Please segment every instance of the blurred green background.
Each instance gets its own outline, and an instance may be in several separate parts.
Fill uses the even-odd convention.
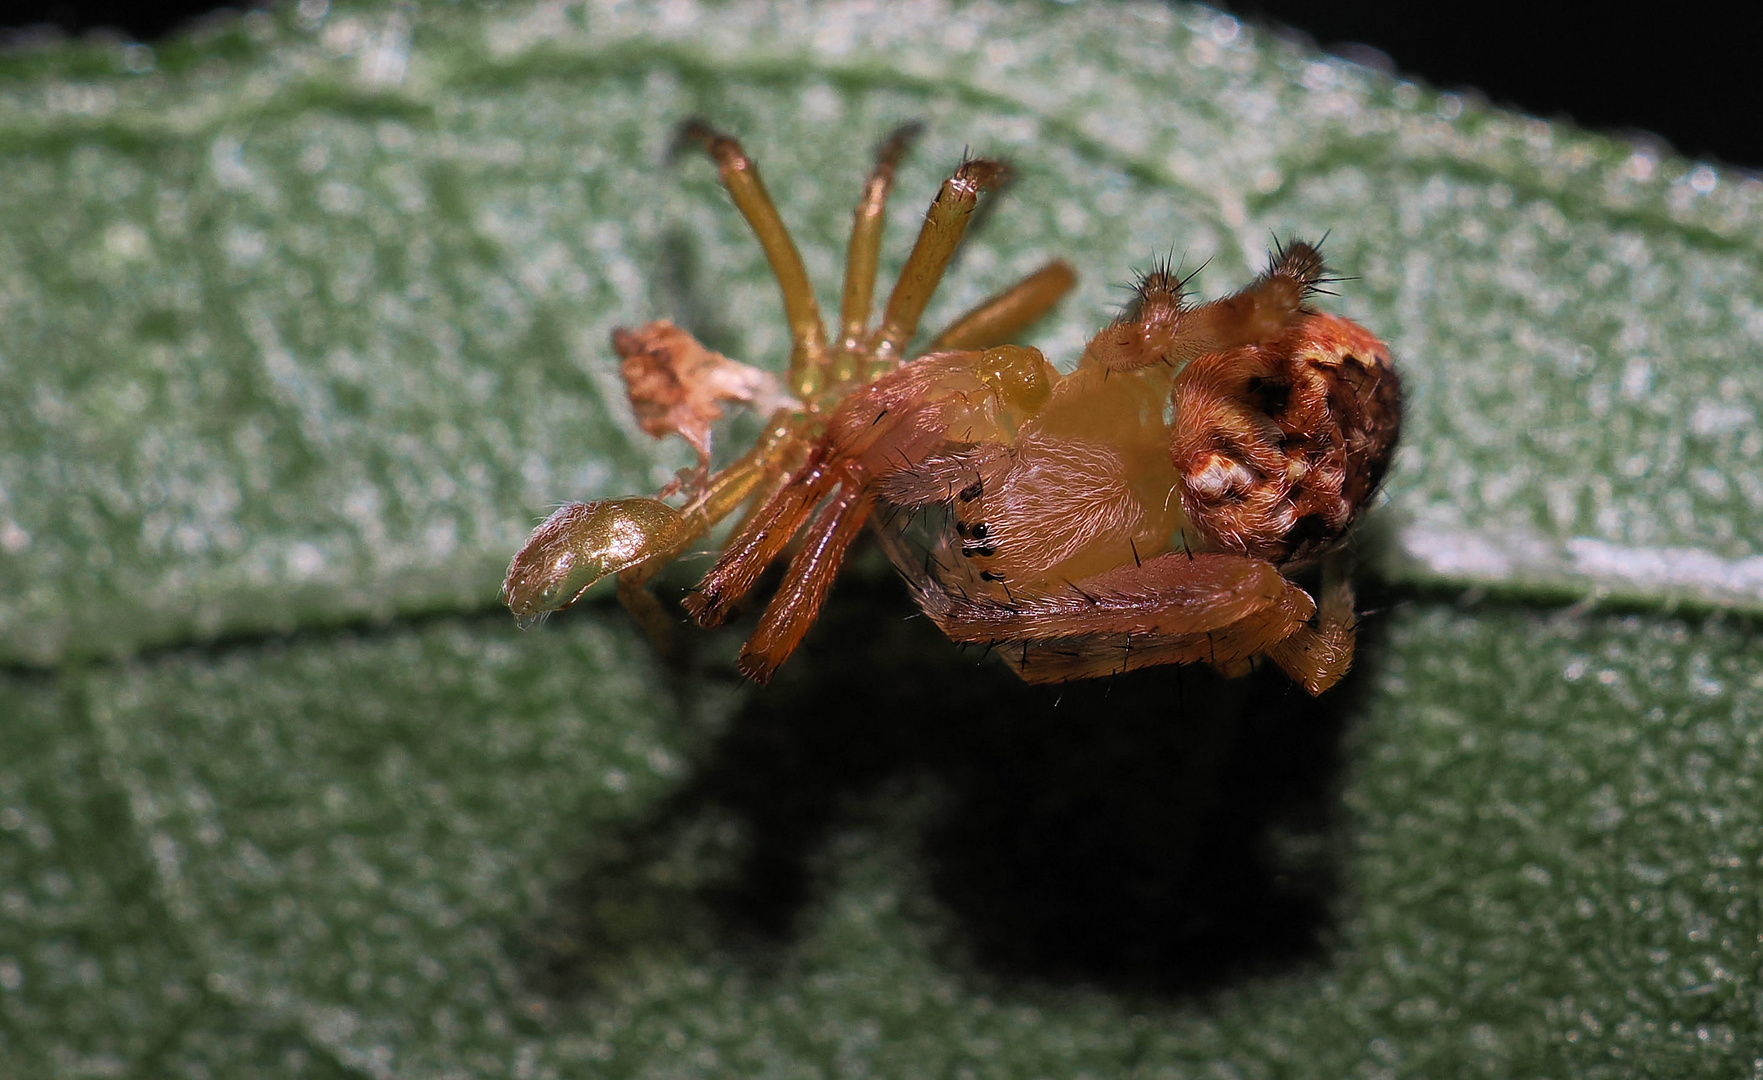
[[[302,4],[221,22],[155,47],[85,41],[0,57],[0,658],[0,1071],[19,1076],[773,1076],[1750,1075],[1763,1068],[1759,698],[1763,404],[1763,182],[1633,144],[1491,109],[1271,39],[1230,17],[1189,7]],[[1328,233],[1345,311],[1393,344],[1410,388],[1404,449],[1360,543],[1368,615],[1359,670],[1318,703],[1273,676],[1228,683],[1188,670],[1040,691],[938,638],[873,559],[851,572],[805,649],[765,692],[739,684],[729,662],[741,631],[702,636],[684,669],[668,669],[606,597],[522,634],[494,602],[502,568],[535,519],[558,500],[650,491],[688,459],[634,429],[606,343],[611,326],[670,316],[730,355],[778,364],[786,338],[761,256],[704,161],[667,159],[673,128],[695,114],[740,134],[762,166],[816,281],[830,291],[870,145],[905,118],[928,127],[898,186],[884,268],[898,265],[925,201],[965,148],[1010,158],[1020,176],[978,229],[927,321],[937,323],[1054,255],[1078,266],[1082,285],[1030,339],[1068,365],[1137,267],[1173,252],[1214,296],[1252,274],[1273,235]]]

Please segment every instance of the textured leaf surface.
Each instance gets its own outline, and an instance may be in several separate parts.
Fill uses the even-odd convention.
[[[80,692],[48,678],[8,677],[0,686],[0,898],[0,1071],[9,1076],[221,1075],[242,1077],[341,1076],[328,1049],[315,1046],[291,1024],[267,1021],[210,993],[205,969],[157,894],[152,857],[131,828],[128,804],[99,750]]]
[[[740,4],[330,8],[320,19],[260,13],[159,50],[83,44],[0,58],[0,413],[0,800],[0,1071],[18,1075],[944,1075],[1744,1075],[1763,1055],[1760,665],[1745,615],[1761,606],[1763,184],[1301,54],[1209,11],[1156,7]],[[1369,628],[1355,684],[1315,705],[1273,679],[1230,684],[1167,672],[1044,694],[951,649],[859,573],[777,686],[753,696],[722,675],[731,637],[708,637],[690,679],[665,671],[618,613],[589,608],[526,635],[488,614],[507,555],[552,501],[651,490],[685,459],[634,430],[605,345],[611,326],[668,315],[731,355],[777,364],[787,344],[761,257],[704,162],[666,160],[673,126],[697,114],[742,134],[820,282],[833,287],[866,147],[901,119],[928,122],[889,222],[896,261],[931,190],[966,147],[1011,158],[1018,173],[933,308],[933,324],[1055,255],[1075,263],[1083,284],[1032,340],[1068,364],[1136,266],[1173,249],[1212,295],[1243,282],[1274,234],[1327,232],[1347,311],[1393,343],[1411,391],[1403,452],[1364,548],[1393,596]],[[1613,595],[1632,616],[1533,605]]]
[[[634,1075],[717,1069],[791,1076],[862,1062],[878,1075],[1201,1074],[1212,1060],[1257,1076],[1300,1065],[1320,1076],[1391,1064],[1408,1073],[1725,1075],[1757,1049],[1761,743],[1754,725],[1763,689],[1745,634],[1635,618],[1566,623],[1529,613],[1469,614],[1416,604],[1390,620],[1379,673],[1359,700],[1336,836],[1312,821],[1275,823],[1270,854],[1245,845],[1224,856],[1303,881],[1324,845],[1339,861],[1342,917],[1329,945],[1296,974],[1231,983],[1199,1004],[988,975],[987,930],[973,932],[981,958],[947,968],[968,939],[940,914],[939,899],[961,911],[961,868],[976,861],[1031,879],[1020,893],[999,881],[978,916],[1027,933],[1030,961],[1064,957],[1063,935],[1133,927],[1132,875],[1108,865],[1094,894],[1057,879],[1090,831],[1124,830],[1162,860],[1182,851],[1154,832],[1172,780],[1206,775],[1210,739],[1302,738],[1323,721],[1269,679],[1273,721],[1226,691],[1207,718],[1152,713],[1074,738],[1071,713],[965,714],[979,732],[952,735],[946,718],[898,718],[890,735],[882,709],[838,710],[850,688],[815,677],[730,720],[727,707],[680,709],[662,693],[642,640],[615,612],[576,618],[555,632],[523,635],[499,619],[176,658],[93,677],[90,695],[176,918],[227,1000],[286,1021],[354,1067],[416,1075],[468,1074],[519,1061],[566,1076],[609,1060]],[[769,943],[759,959],[715,947],[713,915],[744,887],[764,890],[765,858],[805,857],[790,828],[832,832],[816,874],[830,894],[795,916],[799,940]],[[975,675],[922,626],[857,656],[885,679],[980,680],[995,708],[1033,697],[994,668]],[[1222,930],[1281,937],[1307,914],[1295,901]],[[1062,708],[1148,704],[1142,688],[1173,686],[1122,681],[1118,697],[1078,692]],[[1178,927],[1147,925],[1122,950],[1183,946]],[[1283,753],[1237,742],[1251,777]],[[1184,901],[1158,895],[1142,914],[1178,918]],[[1175,872],[1162,885],[1207,893],[1217,885]],[[994,788],[999,772],[1033,786],[1033,797]],[[813,808],[815,788],[829,784],[836,809]],[[1026,849],[1018,863],[986,854],[996,846]],[[1134,971],[1101,961],[1093,970],[1120,979]]]

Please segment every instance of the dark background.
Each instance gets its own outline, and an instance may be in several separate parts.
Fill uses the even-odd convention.
[[[1316,0],[1241,0],[1220,5],[1253,22],[1303,37],[1331,51],[1390,68],[1443,89],[1474,89],[1496,103],[1548,118],[1569,118],[1584,126],[1661,141],[1687,155],[1755,169],[1763,168],[1763,83],[1757,70],[1763,46],[1763,9],[1738,17],[1705,2],[1654,4],[1640,17],[1613,14],[1556,16],[1550,4],[1327,3]],[[0,5],[0,28],[13,30],[49,24],[72,36],[105,29],[151,43],[215,9],[202,0],[131,4],[120,0],[27,0]]]

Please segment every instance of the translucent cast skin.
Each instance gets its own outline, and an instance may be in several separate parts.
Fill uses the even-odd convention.
[[[1237,294],[1192,307],[1167,269],[1144,276],[1129,311],[1091,340],[1075,371],[1064,377],[1035,349],[1005,343],[1071,288],[1072,271],[1055,262],[965,315],[910,361],[904,352],[982,193],[1004,174],[996,162],[969,160],[942,186],[878,323],[869,324],[883,209],[910,128],[885,141],[856,210],[837,338],[829,340],[799,256],[749,160],[734,140],[692,123],[681,134],[707,148],[778,277],[793,341],[784,381],[711,352],[666,321],[614,335],[635,410],[650,435],[678,434],[699,451],[699,464],[657,497],[566,505],[538,528],[511,565],[503,596],[522,622],[573,602],[598,578],[617,573],[621,600],[659,640],[671,633],[671,620],[644,583],[744,504],[748,512],[684,606],[705,627],[726,621],[772,562],[791,552],[784,578],[740,656],[743,673],[766,682],[810,627],[853,540],[870,523],[919,604],[952,640],[997,646],[1027,681],[1053,682],[1106,675],[1155,664],[1204,662],[1236,675],[1266,657],[1315,695],[1346,673],[1354,650],[1353,596],[1339,542],[1382,478],[1399,431],[1400,385],[1386,347],[1356,323],[1311,309],[1310,296],[1330,278],[1314,246],[1295,241],[1274,252],[1266,272]],[[710,434],[726,402],[763,410],[771,416],[757,445],[724,470],[709,471]],[[1315,598],[1286,573],[1321,560],[1321,586]]]

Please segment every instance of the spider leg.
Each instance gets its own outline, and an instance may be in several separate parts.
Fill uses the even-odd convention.
[[[1356,639],[1356,619],[1348,556],[1337,554],[1324,561],[1319,608],[1315,628],[1306,626],[1268,648],[1267,654],[1277,665],[1314,696],[1334,685],[1346,672],[1354,659]]]
[[[917,330],[920,317],[941,279],[965,231],[981,192],[996,186],[1005,177],[1005,166],[995,161],[976,159],[965,162],[943,185],[931,205],[919,235],[885,307],[882,321],[872,336],[872,373],[888,370],[899,362],[903,348]]]
[[[619,601],[662,657],[671,660],[679,655],[680,639],[675,626],[675,621],[659,598],[645,586],[661,564],[656,563],[620,573],[616,579],[616,594]]]
[[[759,492],[764,497],[761,501],[769,501],[771,487],[781,483],[799,466],[803,447],[798,414],[782,409],[769,418],[765,432],[747,453],[712,476],[701,495],[683,508],[682,512],[693,531],[687,542],[701,537]]]
[[[760,242],[781,291],[787,322],[791,330],[792,348],[787,382],[792,392],[802,396],[812,368],[821,361],[826,350],[826,335],[815,294],[799,253],[760,178],[756,165],[744,152],[737,140],[698,121],[689,121],[680,129],[679,140],[699,143],[717,164],[721,181]]]
[[[1026,682],[1051,683],[1114,674],[1162,663],[1209,663],[1229,673],[1240,673],[1255,656],[1266,653],[1304,628],[1317,609],[1309,595],[1266,561],[1229,554],[1171,552],[1076,582],[1060,590],[1014,590],[1007,602],[958,596],[921,579],[913,583],[921,607],[956,642],[1022,642],[1021,661],[1011,665]]]
[[[872,309],[886,205],[894,183],[896,166],[923,129],[921,124],[909,123],[897,128],[877,147],[875,164],[865,184],[854,214],[853,227],[847,251],[846,271],[841,304],[840,350],[824,380],[834,383],[855,378],[857,361],[864,345]]]
[[[954,350],[981,350],[1011,342],[1015,335],[1047,313],[1076,284],[1076,275],[1069,265],[1055,260],[965,313],[935,338],[927,348],[927,352]]]
[[[693,592],[683,602],[687,610],[702,627],[718,626],[729,617],[735,604],[748,595],[768,565],[781,554],[802,527],[817,504],[839,484],[839,474],[827,464],[824,453],[817,453],[781,486],[764,505],[750,515],[740,531],[726,542],[718,559]]]
[[[1171,552],[1056,587],[1018,588],[1008,603],[984,600],[961,601],[935,594],[923,597],[921,603],[946,634],[956,641],[1037,640],[1108,634],[1179,636],[1218,632],[1270,613],[1278,619],[1289,619],[1294,627],[1314,615],[1315,606],[1306,593],[1266,561],[1232,554]]]
[[[1037,350],[1004,346],[986,353],[945,353],[903,366],[852,392],[823,426],[804,463],[781,485],[773,485],[770,496],[723,547],[722,554],[684,605],[702,626],[718,626],[753,587],[769,563],[781,555],[821,501],[841,486],[863,489],[867,499],[877,478],[910,469],[948,442],[947,409],[963,413],[982,395],[995,399],[999,412],[1021,411],[1046,397],[1056,373]],[[962,439],[996,436],[996,423],[969,416]],[[805,417],[790,429],[806,439],[817,421]],[[988,372],[1004,385],[1000,390],[987,386],[983,378]]]
[[[759,683],[768,682],[778,666],[793,652],[817,616],[848,549],[870,515],[873,503],[858,485],[848,484],[823,508],[806,533],[803,544],[791,560],[782,583],[766,609],[754,634],[743,648],[738,665],[743,674]]]
[[[793,457],[799,453],[801,444],[787,411],[772,416],[766,434],[746,455],[711,476],[700,495],[679,512],[681,526],[673,542],[644,561],[618,572],[616,596],[664,655],[674,655],[676,644],[673,621],[660,601],[646,588],[648,582],[694,543],[749,500],[765,506],[792,473]]]

